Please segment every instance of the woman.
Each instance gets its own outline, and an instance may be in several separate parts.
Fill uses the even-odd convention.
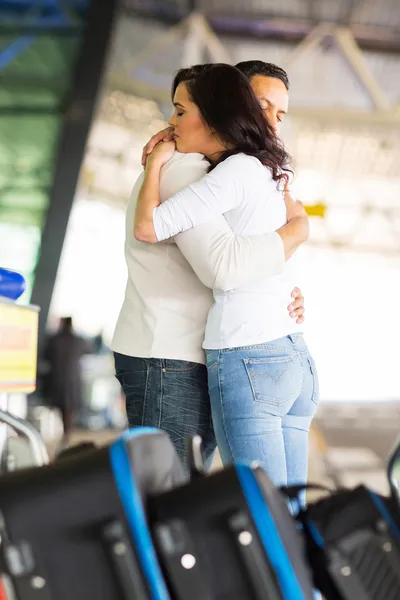
[[[308,430],[318,402],[318,382],[315,366],[300,330],[285,312],[293,285],[294,265],[292,259],[286,263],[283,275],[266,278],[262,272],[256,284],[226,292],[214,289],[214,304],[209,313],[203,346],[206,350],[209,385],[214,427],[223,462],[227,464],[233,460],[260,461],[276,485],[282,485],[307,482]],[[254,235],[276,230],[286,222],[286,215],[283,189],[288,177],[289,157],[267,122],[246,78],[236,68],[225,65],[215,65],[194,79],[182,80],[178,72],[174,85],[174,99],[175,111],[170,123],[175,129],[176,149],[181,152],[198,152],[204,154],[211,164],[210,172],[201,180],[175,195],[160,206],[159,181],[161,167],[169,160],[175,150],[175,143],[160,144],[150,156],[137,205],[134,232],[136,239],[154,243],[204,223],[222,212],[236,235]]]

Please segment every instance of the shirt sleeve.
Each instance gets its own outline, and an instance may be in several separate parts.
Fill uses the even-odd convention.
[[[240,164],[240,158],[235,156],[228,159],[219,165],[210,173],[206,175],[199,181],[190,185],[172,196],[153,211],[153,222],[157,240],[162,241],[211,220],[217,215],[223,214],[237,207],[239,200],[241,187],[244,183],[242,170],[237,168]]]
[[[263,278],[276,276],[282,273],[285,263],[284,245],[281,237],[275,232],[259,235],[235,236],[223,216],[217,216],[214,220],[196,227],[175,237],[176,243],[202,283],[207,287],[223,291],[227,291],[248,286]]]
[[[284,248],[282,238],[275,232],[259,235],[239,236],[235,235],[223,215],[217,214],[209,221],[176,236],[175,241],[180,250],[190,264],[200,281],[207,287],[224,291],[244,287],[253,283],[263,277],[274,276],[281,273],[285,264]],[[187,154],[181,161],[170,163],[169,168],[162,173],[160,185],[161,199],[168,198],[184,187],[200,178],[204,175],[207,163]]]

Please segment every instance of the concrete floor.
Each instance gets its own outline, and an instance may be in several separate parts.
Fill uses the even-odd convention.
[[[400,432],[400,403],[381,403],[328,403],[322,404],[310,436],[309,481],[334,487],[338,485],[352,487],[362,482],[382,493],[387,492],[387,484],[385,472],[387,458]],[[78,444],[84,441],[93,441],[101,446],[118,437],[119,432],[114,430],[94,431],[76,430],[73,435],[71,444]],[[15,440],[11,442],[17,449],[19,458],[18,463],[20,467],[29,463],[29,454],[23,441]],[[59,440],[52,440],[47,443],[51,457],[53,456],[59,444]],[[221,466],[218,455],[214,465],[215,469]]]
[[[371,437],[371,431],[358,431],[354,435],[354,430],[350,429],[345,430],[341,429],[333,430],[329,428],[313,429],[310,436],[309,482],[334,487],[338,485],[352,487],[363,482],[382,494],[387,492],[387,486],[385,472],[385,460],[396,438],[394,432],[389,436],[387,431],[376,432]],[[113,430],[97,431],[98,432],[76,430],[70,443],[74,445],[86,441],[92,441],[99,445],[107,444],[118,437],[119,433]],[[214,470],[222,467],[218,452],[213,465]],[[50,454],[54,455],[59,443],[54,441],[49,447]],[[317,491],[309,494],[309,500],[315,499],[320,495]]]

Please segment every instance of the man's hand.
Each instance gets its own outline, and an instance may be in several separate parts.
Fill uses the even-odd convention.
[[[288,223],[294,219],[301,218],[305,220],[308,226],[308,216],[303,204],[299,201],[294,200],[286,187],[284,194],[284,198],[286,206],[287,220]],[[308,231],[307,233],[307,237],[304,241],[308,238]]]
[[[145,167],[148,156],[152,153],[156,145],[164,140],[166,142],[173,141],[174,137],[174,127],[168,127],[163,130],[152,136],[150,140],[143,149],[141,162],[143,167]]]
[[[300,289],[296,287],[292,292],[291,296],[295,300],[288,306],[288,310],[291,318],[296,319],[296,324],[302,324],[305,318],[304,315],[305,310],[304,303],[304,297]]]
[[[285,258],[286,262],[295,252],[301,244],[308,240],[309,234],[309,223],[307,214],[303,205],[301,202],[293,200],[289,192],[285,190],[284,196],[287,214],[287,224],[276,231],[282,239],[284,246]]]

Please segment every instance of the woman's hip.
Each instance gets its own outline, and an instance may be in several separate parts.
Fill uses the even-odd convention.
[[[267,413],[282,417],[290,411],[291,407],[302,394],[304,387],[311,375],[309,363],[311,358],[302,334],[296,334],[261,345],[219,350],[206,350],[210,394],[212,401],[216,401],[218,395],[218,401],[224,405],[228,404],[236,414],[258,414]]]

